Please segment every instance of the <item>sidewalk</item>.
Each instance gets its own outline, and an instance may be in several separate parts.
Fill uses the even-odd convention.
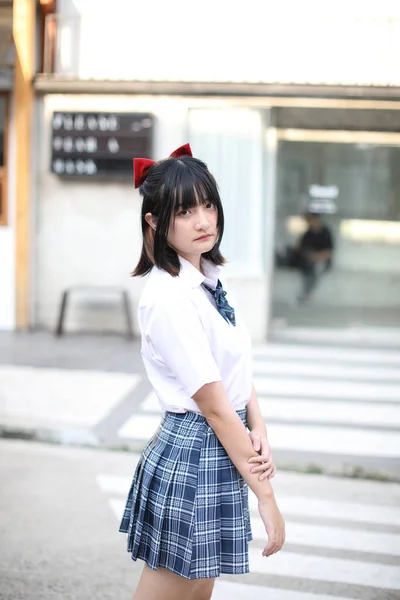
[[[140,339],[130,341],[119,335],[88,335],[70,334],[58,339],[50,332],[16,333],[0,332],[0,436],[58,443],[110,447],[96,431],[96,426],[102,423],[118,404],[127,399],[133,411],[136,403],[130,401],[130,392],[138,387],[145,376],[140,353]]]
[[[282,343],[273,343],[254,348],[254,378],[262,412],[267,424],[275,459],[280,469],[303,472],[400,481],[400,352],[392,348],[370,348],[333,345]],[[70,334],[58,339],[48,332],[0,333],[0,437],[140,452],[157,427],[161,413],[144,371],[140,353],[140,340],[129,341],[120,335],[88,335]]]

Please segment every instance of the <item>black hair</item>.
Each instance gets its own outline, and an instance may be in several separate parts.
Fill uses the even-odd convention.
[[[217,266],[226,262],[219,249],[224,229],[224,215],[217,184],[213,176],[209,171],[206,164],[198,159],[188,156],[170,157],[160,161],[151,166],[144,182],[138,190],[143,197],[141,213],[141,221],[143,241],[141,256],[131,276],[143,276],[150,272],[154,264],[174,276],[179,275],[180,269],[179,258],[175,250],[168,245],[167,239],[171,218],[174,218],[178,210],[191,208],[199,204],[213,203],[217,210],[218,215],[217,222],[218,236],[215,246],[209,251],[202,255]],[[157,222],[155,232],[145,220],[146,213],[151,213]]]

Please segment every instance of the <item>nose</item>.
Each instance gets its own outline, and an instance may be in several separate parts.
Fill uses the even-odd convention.
[[[206,210],[203,206],[199,206],[197,210],[197,217],[195,226],[196,230],[202,230],[206,231],[209,227],[209,222],[208,215]]]

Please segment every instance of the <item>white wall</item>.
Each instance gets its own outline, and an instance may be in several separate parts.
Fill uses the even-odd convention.
[[[136,324],[136,305],[144,281],[128,276],[139,257],[141,245],[140,218],[141,199],[132,182],[92,181],[63,180],[50,172],[51,128],[52,111],[85,110],[101,111],[151,112],[155,117],[154,159],[165,157],[181,144],[187,141],[189,106],[215,108],[216,100],[192,100],[181,98],[110,96],[45,96],[37,113],[40,136],[38,140],[36,187],[36,223],[35,308],[36,324],[48,328],[54,328],[62,292],[67,287],[85,284],[121,286],[128,289],[133,300],[133,314]],[[99,294],[91,296],[73,295],[65,326],[68,330],[79,329],[115,330],[123,328],[122,311],[102,300]],[[265,332],[266,301],[263,296],[264,284],[263,273],[259,270],[255,277],[243,279],[235,276],[235,262],[229,268],[229,276],[254,339],[263,339]],[[226,178],[229,162],[225,161],[221,176]],[[207,152],[204,148],[199,157],[208,162]],[[254,190],[261,195],[261,189],[256,181]],[[244,235],[256,237],[254,232],[248,230]],[[196,156],[196,143],[194,139],[193,151]],[[255,199],[256,205],[261,205],[261,199]],[[218,160],[215,167],[223,168]],[[233,172],[230,179],[235,180]]]
[[[262,0],[248,0],[245,5],[237,0],[205,0],[192,6],[185,0],[153,0],[151,5],[135,0],[114,0],[112,4],[90,0],[61,0],[58,5],[61,16],[70,15],[76,20],[60,21],[59,69],[65,74],[69,62],[73,73],[81,78],[201,81],[229,81],[384,85],[400,85],[400,3],[396,0],[339,0],[327,3],[316,0],[269,2]],[[81,18],[78,29],[76,17]]]
[[[15,328],[15,140],[14,117],[14,97],[10,94],[9,117],[8,144],[8,180],[7,185],[8,207],[8,226],[0,226],[0,330],[11,330]]]

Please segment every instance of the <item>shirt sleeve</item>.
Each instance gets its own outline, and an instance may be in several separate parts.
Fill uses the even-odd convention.
[[[149,309],[145,320],[143,332],[151,346],[155,358],[162,361],[185,390],[191,398],[203,385],[221,380],[220,372],[211,351],[210,345],[196,308],[189,298],[182,296],[162,299]]]

